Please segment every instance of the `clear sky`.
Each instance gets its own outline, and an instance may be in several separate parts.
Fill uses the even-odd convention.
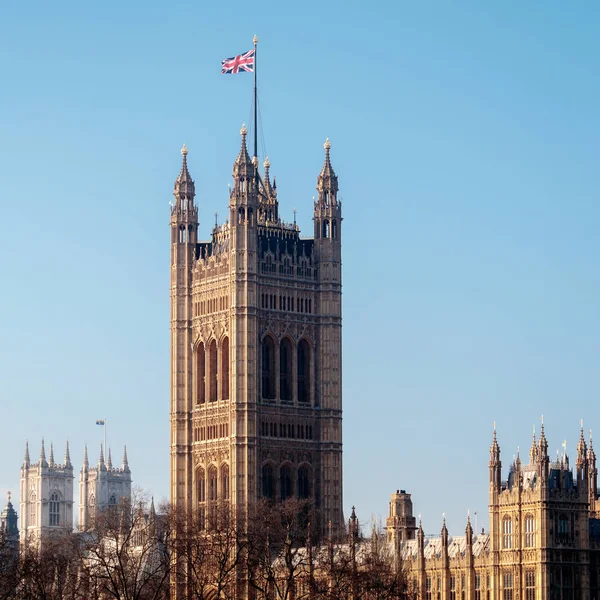
[[[251,49],[252,34],[259,35],[259,87],[265,146],[277,181],[282,216],[289,221],[296,206],[301,230],[311,236],[312,197],[323,158],[323,140],[329,136],[344,209],[344,504],[368,524],[371,514],[386,516],[389,494],[399,487],[410,491],[427,533],[438,533],[444,511],[452,534],[463,533],[468,508],[487,526],[488,463],[493,420],[497,423],[505,470],[519,447],[527,454],[533,425],[543,412],[553,455],[564,439],[573,464],[580,417],[600,434],[600,278],[599,261],[600,9],[595,2],[300,2],[36,2],[2,2],[0,21],[0,277],[0,506],[8,489],[17,492],[25,439],[36,458],[42,435],[62,453],[68,437],[77,475],[86,441],[96,462],[103,433],[94,420],[107,416],[109,444],[117,461],[126,442],[135,483],[162,499],[169,493],[169,203],[184,141],[197,192],[202,237],[207,238],[216,210],[225,215],[232,164],[239,149],[239,127],[250,118],[252,75],[221,76],[220,59]]]

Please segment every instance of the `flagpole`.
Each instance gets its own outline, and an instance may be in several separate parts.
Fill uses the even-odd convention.
[[[258,126],[257,121],[257,45],[258,39],[255,34],[253,39],[254,49],[254,157],[257,157],[257,130]]]

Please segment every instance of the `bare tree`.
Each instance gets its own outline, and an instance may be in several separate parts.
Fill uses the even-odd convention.
[[[257,504],[248,525],[248,550],[246,556],[246,573],[249,587],[257,591],[267,600],[301,600],[311,596],[311,566],[310,561],[312,549],[311,530],[310,523],[317,521],[310,500],[289,499],[277,505],[266,501]]]
[[[80,547],[82,562],[83,579],[86,587],[86,596],[92,599],[111,598],[117,600],[160,600],[169,596],[169,572],[170,564],[169,547],[170,527],[155,515],[153,502],[147,511],[147,502],[137,493],[132,502],[125,501],[120,505],[112,506],[96,515],[92,520],[90,531],[84,533]]]

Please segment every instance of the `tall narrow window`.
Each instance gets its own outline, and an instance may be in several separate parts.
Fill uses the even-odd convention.
[[[228,337],[224,337],[222,341],[221,348],[221,399],[225,400],[229,400],[229,383],[230,373],[229,375],[230,362],[229,341]]]
[[[297,484],[297,490],[298,498],[302,499],[306,499],[310,497],[311,493],[310,477],[309,470],[306,466],[302,466],[298,471]]]
[[[527,515],[525,519],[525,547],[533,547],[535,542],[535,523],[533,515]]]
[[[292,476],[290,467],[286,465],[280,468],[280,497],[282,501],[287,499],[291,497],[293,492],[292,487]]]
[[[215,402],[217,399],[217,349],[216,340],[212,340],[209,347],[210,376],[210,394],[209,398],[211,402]]]
[[[108,506],[115,506],[117,502],[116,501],[116,497],[114,494],[110,496],[108,504],[110,505]]]
[[[58,526],[60,523],[60,501],[58,493],[54,492],[50,497],[49,506],[49,526]]]
[[[273,339],[269,336],[267,336],[263,339],[262,346],[262,397],[268,399],[275,399],[275,348]]]
[[[513,578],[512,573],[503,573],[503,600],[513,600]]]
[[[206,478],[204,469],[198,469],[197,474],[197,499],[198,503],[204,503],[206,500]]]
[[[429,574],[426,578],[425,593],[425,600],[431,600],[432,596],[431,592],[432,584],[432,580],[430,575]]]
[[[197,375],[196,380],[197,389],[196,404],[203,404],[205,401],[205,351],[203,341],[198,346],[196,354],[196,371]]]
[[[283,401],[292,401],[292,344],[288,337],[282,339],[280,346],[280,396]]]
[[[476,573],[475,578],[475,600],[481,600],[481,575],[478,573]]]
[[[209,474],[208,478],[209,482],[209,501],[213,502],[217,500],[217,471],[215,467],[211,467],[209,470]]]
[[[456,577],[451,575],[450,580],[450,600],[456,600]]]
[[[298,391],[298,401],[301,402],[306,403],[310,402],[310,348],[307,341],[303,339],[298,345],[297,379]]]
[[[29,526],[37,526],[37,509],[36,496],[35,492],[32,492],[29,499],[30,503],[29,510]]]
[[[262,469],[262,485],[263,497],[269,499],[274,499],[275,496],[274,485],[273,467],[270,465],[264,465]]]
[[[336,239],[337,237],[337,222],[338,221],[334,220],[332,222],[332,239]]]
[[[229,466],[224,464],[221,468],[221,496],[224,501],[229,501]]]
[[[525,574],[525,600],[535,600],[535,570],[528,570]]]
[[[511,518],[507,516],[503,520],[503,540],[502,545],[503,549],[512,549],[512,522]]]

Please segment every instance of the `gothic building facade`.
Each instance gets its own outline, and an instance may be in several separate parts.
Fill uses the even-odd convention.
[[[53,531],[62,530],[71,531],[73,526],[73,468],[70,457],[68,441],[66,446],[63,464],[55,463],[53,447],[51,443],[48,460],[45,451],[44,440],[42,440],[39,461],[35,463],[30,462],[29,448],[27,443],[24,460],[21,470],[20,486],[21,542],[41,538],[45,534]]]
[[[183,165],[174,187],[175,200],[171,212],[171,500],[174,505],[206,513],[217,499],[236,504],[243,511],[259,498],[313,497],[325,522],[342,527],[341,250],[342,209],[338,194],[338,180],[330,161],[330,142],[325,143],[325,161],[317,180],[318,196],[313,205],[314,238],[301,237],[298,225],[281,220],[276,181],[271,182],[269,159],[260,174],[257,158],[251,159],[246,147],[246,127],[241,128],[241,149],[234,163],[227,221],[213,228],[209,241],[198,240],[198,209],[194,203],[195,185],[188,170],[186,146],[182,149]]]
[[[79,486],[79,529],[86,530],[92,525],[96,514],[110,506],[114,506],[131,500],[131,472],[129,466],[126,447],[123,454],[121,467],[115,467],[112,463],[111,452],[109,447],[106,462],[104,459],[103,448],[101,444],[98,462],[96,467],[90,467],[88,457],[87,445],[85,449],[83,463],[80,473]]]
[[[425,536],[421,524],[417,526],[413,516],[411,495],[401,491],[391,496],[389,516],[386,523],[387,538],[408,571],[421,600],[598,600],[600,591],[600,521],[598,513],[597,470],[591,435],[588,448],[582,430],[577,449],[576,471],[571,470],[566,452],[553,463],[549,460],[546,436],[543,425],[539,442],[534,437],[527,465],[522,465],[519,455],[510,466],[507,480],[502,480],[500,450],[495,431],[490,453],[489,476],[489,532],[474,533],[469,518],[464,536],[450,537],[444,521],[440,537]]]

